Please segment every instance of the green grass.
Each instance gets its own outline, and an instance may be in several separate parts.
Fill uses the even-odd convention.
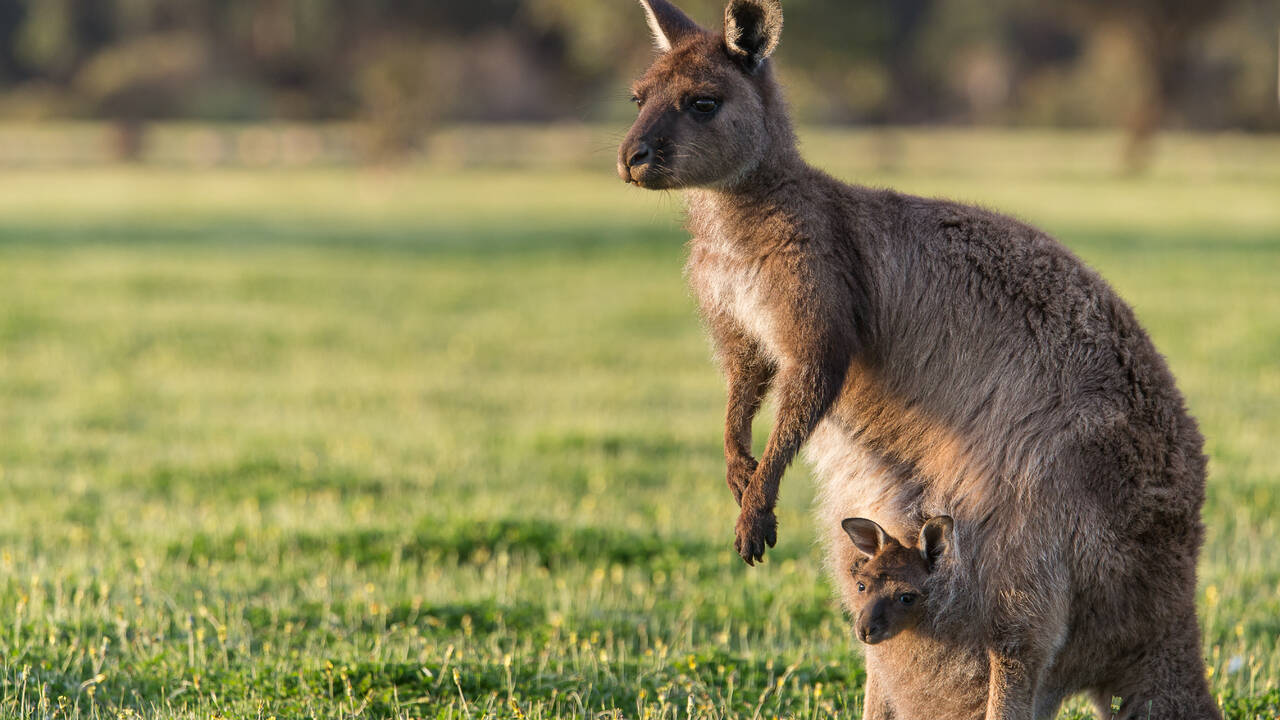
[[[683,279],[679,198],[625,188],[611,176],[607,151],[595,168],[199,171],[153,167],[7,170],[0,178],[0,610],[0,717],[595,717],[851,717],[859,711],[862,663],[819,567],[805,467],[796,466],[783,486],[780,543],[762,567],[748,568],[731,553],[735,507],[723,482],[719,443],[723,392]],[[1199,596],[1210,680],[1231,719],[1276,717],[1280,705],[1280,298],[1280,143],[1274,140],[1173,138],[1158,172],[1144,180],[1116,178],[1094,158],[1109,142],[1094,136],[905,134],[891,161],[872,158],[876,136],[823,133],[810,137],[809,154],[844,177],[999,206],[1051,230],[1101,270],[1133,304],[1171,363],[1208,439],[1211,473]]]

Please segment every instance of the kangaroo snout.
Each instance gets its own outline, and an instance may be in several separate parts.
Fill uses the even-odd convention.
[[[640,141],[633,146],[630,151],[630,155],[627,161],[627,167],[632,168],[646,164],[651,160],[653,153],[651,148],[648,143],[644,141]]]
[[[624,144],[620,149],[618,163],[618,169],[619,175],[624,182],[641,184],[645,171],[649,170],[655,156],[652,146],[645,140],[638,140]]]
[[[865,644],[874,645],[887,638],[890,623],[884,613],[871,611],[862,613],[855,623],[855,632],[858,639]]]
[[[856,628],[856,632],[858,637],[863,643],[871,645],[878,643],[883,637],[883,624],[872,621],[868,622],[859,622]]]

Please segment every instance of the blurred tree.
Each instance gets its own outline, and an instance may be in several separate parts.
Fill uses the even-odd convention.
[[[406,0],[0,0],[0,116],[73,116],[111,119],[119,130],[121,155],[139,154],[147,122],[163,118],[357,120],[370,128],[370,149],[381,158],[415,151],[436,122],[622,117],[629,113],[624,84],[654,52],[635,0],[469,0],[465,2]],[[1126,120],[1130,131],[1126,163],[1136,169],[1146,164],[1156,128],[1175,121],[1196,127],[1280,128],[1275,99],[1275,36],[1280,6],[1275,0],[1037,0],[786,0],[786,33],[778,56],[789,94],[804,121],[883,123],[1019,122],[1040,124],[1095,125]],[[679,0],[682,7],[709,27],[719,27],[724,0]]]
[[[356,83],[362,116],[369,122],[371,130],[369,153],[380,160],[400,159],[421,148],[425,134],[435,122],[451,108],[453,96],[458,92],[460,70],[457,54],[443,44],[429,45],[389,35],[367,43],[365,51],[359,55],[360,70]]]
[[[1141,172],[1150,165],[1153,138],[1190,77],[1196,54],[1196,43],[1208,30],[1212,21],[1222,14],[1229,4],[1229,0],[1071,0],[1092,17],[1120,22],[1127,29],[1140,56],[1146,63],[1144,70],[1146,85],[1136,110],[1131,113],[1128,122],[1129,137],[1124,153],[1124,166],[1130,172]]]
[[[146,35],[108,47],[93,55],[76,74],[75,87],[97,116],[109,119],[116,125],[117,155],[121,160],[134,161],[141,158],[146,123],[154,118],[173,116],[180,105],[184,91],[204,75],[209,64],[209,56],[202,39],[188,33],[170,33]]]

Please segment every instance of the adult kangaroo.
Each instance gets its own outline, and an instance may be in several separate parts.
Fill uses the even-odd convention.
[[[1129,309],[1097,274],[1042,231],[980,208],[843,184],[802,161],[770,60],[781,33],[782,11],[777,0],[731,0],[720,32],[705,31],[667,0],[640,0],[661,54],[633,88],[640,115],[619,149],[621,179],[647,189],[684,189],[692,237],[687,270],[728,383],[725,444],[728,484],[741,507],[734,545],[749,565],[777,541],[774,508],[782,473],[805,442],[820,479],[818,513],[831,571],[846,598],[854,552],[839,524],[843,517],[872,517],[895,537],[913,537],[925,517],[946,514],[955,518],[954,551],[961,570],[951,599],[989,664],[988,718],[1048,718],[1070,692],[1089,691],[1105,717],[1112,696],[1124,698],[1120,718],[1218,718],[1205,681],[1194,602],[1205,472],[1202,440],[1163,360]],[[776,402],[776,421],[759,463],[751,455],[751,422],[770,387]],[[867,717],[889,716],[877,693],[877,677],[891,670],[868,660]]]

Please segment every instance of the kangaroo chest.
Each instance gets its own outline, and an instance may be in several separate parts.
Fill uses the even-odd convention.
[[[986,715],[989,675],[985,654],[970,646],[909,633],[904,633],[880,645],[867,647],[867,665],[875,670],[878,681],[895,717],[915,718],[942,717],[957,720],[980,720]]]
[[[772,357],[777,358],[779,324],[776,300],[779,279],[766,272],[766,258],[754,257],[718,239],[695,238],[692,243],[686,274],[704,317],[711,323],[729,321],[758,344],[761,349]]]

